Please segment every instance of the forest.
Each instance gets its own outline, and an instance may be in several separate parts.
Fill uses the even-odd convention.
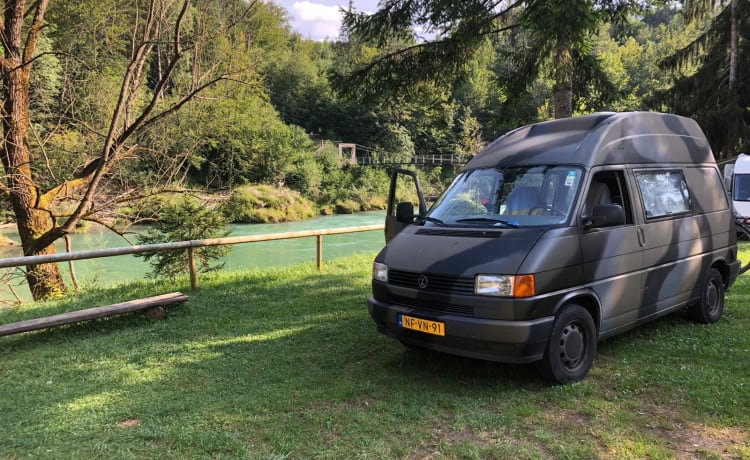
[[[523,124],[599,111],[657,110],[694,117],[706,132],[718,160],[730,159],[748,147],[750,114],[750,0],[665,2],[644,0],[504,1],[389,0],[373,16],[343,9],[344,24],[338,38],[321,42],[307,40],[291,30],[287,11],[272,2],[236,0],[142,0],[131,2],[108,0],[4,0],[2,72],[3,76],[2,219],[17,226],[25,255],[39,255],[54,252],[52,243],[92,222],[122,233],[132,223],[157,221],[180,204],[195,212],[210,207],[232,222],[272,222],[305,218],[318,213],[351,212],[384,208],[388,184],[388,166],[352,164],[341,157],[336,142],[353,143],[392,163],[407,163],[418,154],[447,154],[463,162],[492,140]],[[30,266],[25,275],[35,299],[51,297],[65,288],[56,266]],[[454,172],[450,165],[418,168],[429,193],[437,193]]]

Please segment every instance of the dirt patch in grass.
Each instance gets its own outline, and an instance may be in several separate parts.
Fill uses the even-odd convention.
[[[142,420],[136,419],[128,419],[122,421],[118,423],[118,427],[123,428],[129,428],[140,424]]]
[[[530,443],[528,439],[522,439],[526,436],[502,425],[493,426],[486,429],[481,429],[467,425],[459,425],[451,415],[447,414],[433,422],[423,443],[408,454],[407,458],[413,460],[428,460],[460,458],[471,458],[477,456],[481,458],[507,458],[509,452],[513,452],[515,458],[520,459],[540,457],[553,458],[549,455],[545,455],[546,450],[544,446],[534,442]],[[463,448],[469,449],[471,453],[463,452]]]
[[[654,405],[645,417],[657,422],[647,425],[647,431],[653,436],[663,440],[669,448],[673,450],[675,457],[680,460],[715,458],[727,459],[746,458],[750,451],[750,436],[747,431],[737,427],[716,427],[698,423],[693,423],[682,421],[678,412],[673,408],[664,406]]]

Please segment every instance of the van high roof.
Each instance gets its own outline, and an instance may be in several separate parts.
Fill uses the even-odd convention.
[[[473,158],[463,169],[503,166],[519,166],[569,164],[577,164],[588,168],[599,165],[626,164],[714,164],[715,159],[703,132],[694,120],[677,115],[652,112],[603,112],[588,115],[543,122],[522,127],[512,131],[494,141]]]

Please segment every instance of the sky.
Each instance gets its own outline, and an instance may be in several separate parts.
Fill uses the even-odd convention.
[[[339,36],[341,23],[340,7],[347,8],[349,4],[348,0],[272,0],[277,4],[283,6],[288,12],[292,29],[300,34],[305,38],[320,41],[327,39],[335,40]],[[353,8],[358,12],[374,13],[377,9],[378,0],[353,0]]]

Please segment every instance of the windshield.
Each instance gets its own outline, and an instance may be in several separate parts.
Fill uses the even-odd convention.
[[[750,201],[750,174],[735,174],[734,178],[733,195],[733,201]]]
[[[581,183],[583,172],[578,166],[543,166],[477,169],[465,171],[459,175],[431,208],[425,220],[425,225],[487,226],[516,228],[561,226],[567,223]]]

